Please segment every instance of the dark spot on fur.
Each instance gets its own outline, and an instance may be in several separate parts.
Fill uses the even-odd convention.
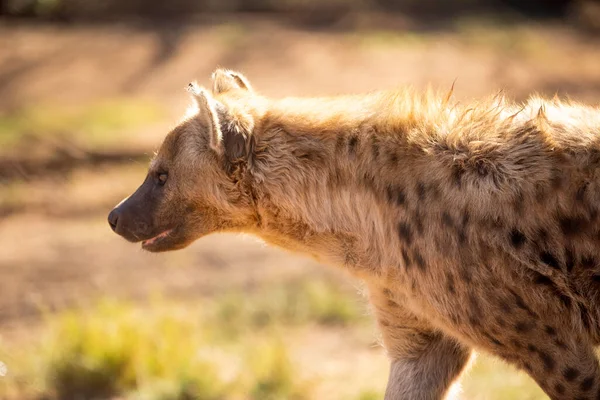
[[[501,327],[503,328],[506,327],[506,322],[501,316],[497,316],[496,319],[497,324]]]
[[[447,284],[447,289],[450,294],[454,294],[456,293],[455,284],[453,276],[449,273],[446,274]]]
[[[590,390],[593,386],[594,382],[594,376],[590,376],[582,380],[581,384],[580,385],[580,390],[586,392]]]
[[[538,203],[542,203],[546,201],[547,197],[547,189],[545,185],[539,183],[535,185],[535,196],[536,200]]]
[[[600,284],[600,274],[594,274],[592,277],[592,279],[596,284]]]
[[[515,229],[513,229],[510,234],[510,239],[512,244],[516,249],[520,249],[525,243],[527,239],[525,235],[519,230]]]
[[[523,366],[526,371],[532,372],[533,370],[531,364],[527,363],[529,362],[525,362],[524,361]]]
[[[454,165],[452,169],[452,180],[457,188],[460,189],[462,188],[462,179],[464,172],[464,171],[461,166],[455,165]]]
[[[562,233],[567,236],[571,236],[582,233],[587,225],[587,221],[581,217],[568,217],[564,216],[559,218],[559,223]]]
[[[411,227],[406,223],[401,221],[398,225],[398,233],[401,239],[404,241],[409,245],[411,244],[413,239],[413,235]]]
[[[539,240],[539,241],[543,243],[547,241],[549,236],[548,231],[544,228],[538,228],[537,232],[537,236]]]
[[[598,206],[597,208],[596,204],[590,204],[588,208],[589,210],[589,214],[590,222],[596,221],[599,213]]]
[[[559,339],[555,339],[554,343],[555,343],[556,346],[564,350],[568,349],[567,345],[563,341]]]
[[[425,261],[420,253],[416,249],[413,254],[413,257],[418,267],[422,270],[424,270],[426,266]]]
[[[363,182],[365,186],[375,192],[377,189],[375,176],[372,173],[366,172],[363,175]]]
[[[336,152],[341,152],[341,151],[344,147],[345,140],[344,136],[338,136],[336,140]]]
[[[554,359],[547,353],[543,351],[538,351],[538,354],[544,365],[545,370],[546,372],[550,372],[554,370],[556,363]]]
[[[470,215],[469,211],[465,209],[463,212],[462,224],[464,228],[465,227],[469,224],[470,219]]]
[[[537,314],[530,309],[525,303],[522,297],[515,292],[511,290],[511,293],[515,299],[515,303],[517,307],[525,311],[532,317],[537,318]]]
[[[555,170],[553,175],[551,179],[551,183],[554,190],[555,190],[559,189],[562,185],[562,180],[563,182],[562,175],[562,171],[558,170]]]
[[[421,236],[424,232],[425,226],[424,228],[423,219],[424,217],[421,208],[418,206],[414,213],[413,217],[413,221],[415,225],[417,233],[421,234]]]
[[[563,394],[565,393],[565,388],[562,384],[558,383],[556,384],[555,384],[554,388],[557,393],[562,395]]]
[[[548,277],[539,273],[535,272],[534,271],[535,280],[534,278],[534,283],[541,285],[545,285],[552,286],[554,285],[553,281]]]
[[[523,348],[523,344],[521,343],[516,339],[511,339],[510,342],[513,347],[518,350],[519,350]]]
[[[403,189],[399,187],[393,187],[392,185],[388,185],[386,189],[388,201],[389,201],[399,206],[404,205],[406,202],[406,197]]]
[[[565,265],[568,272],[570,272],[572,271],[575,264],[575,261],[574,256],[572,250],[567,248],[565,251]]]
[[[499,347],[505,347],[504,344],[497,339],[491,335],[488,334],[484,332],[484,336],[492,343]]]
[[[443,224],[450,228],[453,228],[454,226],[454,221],[453,221],[451,216],[445,211],[442,214],[441,219]]]
[[[441,196],[441,191],[438,183],[437,182],[433,182],[429,184],[429,190],[431,193],[433,199],[439,199]]]
[[[554,269],[560,270],[560,266],[558,260],[551,253],[546,251],[542,251],[540,254],[540,260],[547,265]]]
[[[556,330],[551,326],[546,325],[545,327],[545,331],[548,335],[555,336],[556,334]]]
[[[387,300],[387,305],[390,307],[399,307],[399,305],[394,301],[390,299]]]
[[[380,152],[379,143],[377,137],[375,135],[371,137],[372,144],[371,142],[372,152],[373,158],[377,159],[379,156]]]
[[[374,135],[372,136],[371,137],[371,149],[373,153],[373,158],[377,159],[379,156],[379,139],[377,138],[378,137]]]
[[[424,200],[426,199],[426,192],[427,192],[425,184],[421,182],[418,182],[417,185],[417,193],[419,200],[423,201]]]
[[[398,163],[398,157],[396,153],[392,151],[389,154],[389,159],[390,163],[395,165],[396,164]]]
[[[563,377],[569,382],[571,382],[575,380],[580,374],[580,373],[577,369],[570,367],[563,371]]]
[[[582,267],[587,268],[592,268],[596,266],[596,261],[593,256],[587,255],[588,256],[584,256],[581,260],[581,263]]]
[[[477,160],[475,163],[475,167],[477,171],[480,176],[487,176],[490,171],[489,172],[489,167],[487,163],[483,160]]]
[[[451,229],[455,231],[458,238],[458,242],[461,244],[465,243],[467,238],[466,229],[470,219],[470,214],[466,209],[463,214],[462,221],[460,224],[455,222],[448,212],[442,212],[441,218],[442,224]]]
[[[471,272],[466,265],[462,265],[462,266],[459,271],[459,275],[462,280],[466,283],[471,283],[472,281],[472,276]]]
[[[531,344],[530,343],[527,347],[527,350],[530,352],[534,353],[538,351],[537,347],[535,345]]]
[[[561,293],[560,295],[559,293],[559,299],[563,305],[567,308],[571,308],[572,304],[572,301],[570,297],[566,295]]]
[[[382,292],[383,292],[383,294],[387,297],[391,297],[392,295],[392,291],[390,289],[386,288],[384,288]]]
[[[512,310],[511,309],[510,305],[506,302],[502,301],[500,304],[501,309],[504,313],[508,313]]]
[[[463,212],[462,219],[461,227],[457,230],[459,241],[460,244],[464,244],[466,242],[467,236],[467,229],[471,217],[469,211],[465,209]]]
[[[576,201],[580,202],[584,202],[586,193],[588,186],[588,182],[586,182],[582,184],[578,189],[575,196]]]
[[[588,151],[589,155],[589,160],[590,164],[596,164],[600,163],[600,150],[596,149],[591,149]]]
[[[314,152],[306,152],[301,150],[297,150],[292,152],[293,155],[302,161],[308,162],[317,163],[322,161],[320,155]]]
[[[411,261],[407,251],[403,248],[401,251],[403,259],[404,264],[406,268],[409,268],[411,264]]]
[[[517,323],[516,323],[514,327],[517,332],[521,333],[525,333],[530,331],[534,328],[535,324],[534,322],[530,321],[521,321]]]
[[[356,136],[351,136],[348,142],[348,148],[349,154],[353,155],[356,154],[356,150],[358,143],[358,137]]]
[[[463,245],[466,243],[467,239],[466,231],[464,227],[460,228],[459,228],[457,232],[458,240],[459,244]]]

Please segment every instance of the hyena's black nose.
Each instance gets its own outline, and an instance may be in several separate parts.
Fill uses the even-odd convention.
[[[108,218],[108,222],[113,231],[115,231],[116,232],[118,220],[119,218],[119,213],[118,208],[115,208],[109,213]]]

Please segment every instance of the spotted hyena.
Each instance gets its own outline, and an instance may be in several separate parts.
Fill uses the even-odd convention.
[[[595,399],[600,397],[600,368],[593,349],[600,339],[600,109],[534,98],[519,106],[498,97],[470,104],[454,103],[450,97],[399,90],[343,97],[267,99],[255,93],[244,75],[219,69],[212,76],[212,90],[190,85],[196,108],[168,134],[139,189],[108,215],[112,230],[149,251],[157,252],[182,248],[208,233],[227,231],[252,233],[271,243],[341,267],[365,282],[391,363],[386,399],[439,399],[447,395],[470,359],[472,348],[488,352],[527,372],[552,399]]]

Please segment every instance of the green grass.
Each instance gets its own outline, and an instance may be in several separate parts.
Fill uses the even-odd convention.
[[[191,398],[204,399],[218,399],[223,397],[227,382],[220,378],[216,368],[208,357],[203,357],[199,352],[207,344],[205,331],[199,319],[180,310],[160,309],[152,316],[129,305],[110,302],[104,302],[87,314],[72,312],[61,316],[53,326],[47,343],[52,343],[48,352],[42,355],[44,369],[41,375],[45,377],[43,388],[45,393],[55,393],[57,398],[104,398],[126,394],[132,397],[148,391],[148,398],[181,399]]]
[[[298,373],[291,362],[286,349],[283,343],[276,339],[274,341],[267,339],[255,347],[249,349],[246,361],[249,373],[245,378],[245,386],[248,388],[246,392],[248,396],[253,399],[276,400],[281,399],[300,400],[309,398],[310,390],[307,382],[298,383],[297,377]]]
[[[180,305],[158,298],[143,306],[120,301],[105,300],[92,307],[47,316],[44,329],[37,342],[11,346],[13,352],[0,351],[0,357],[9,367],[9,374],[0,380],[0,399],[103,399],[116,398],[128,400],[301,400],[314,398],[314,389],[320,378],[304,375],[290,349],[289,334],[301,326],[317,324],[323,327],[343,326],[350,331],[370,319],[364,315],[365,306],[352,294],[338,285],[322,280],[311,281],[301,280],[275,286],[263,286],[247,292],[226,294],[194,304]],[[547,398],[528,376],[491,357],[480,355],[474,366],[463,379],[463,398],[472,400],[483,399],[495,400],[512,399],[541,400]],[[382,398],[384,387],[364,387],[348,398],[357,400],[372,400]],[[0,341],[0,350],[9,347]]]
[[[236,292],[225,295],[217,302],[213,317],[214,323],[221,327],[220,331],[227,332],[230,337],[235,338],[244,333],[246,329],[260,329],[280,325],[291,326],[309,323],[314,323],[331,326],[333,325],[342,326],[366,320],[366,307],[337,286],[329,284],[324,281],[296,281],[280,287],[274,287],[265,292],[252,295]]]
[[[310,382],[304,381],[294,366],[283,339],[285,326],[307,323],[330,325],[350,324],[363,320],[358,303],[340,289],[326,282],[289,284],[244,295],[231,295],[203,302],[202,307],[174,305],[163,300],[154,300],[150,306],[140,307],[124,302],[106,300],[91,308],[69,311],[47,317],[45,333],[39,342],[29,345],[19,353],[21,362],[11,364],[11,373],[0,386],[0,397],[59,399],[106,399],[116,397],[134,400],[186,400],[247,399],[252,400],[309,399],[311,391]]]
[[[117,143],[121,140],[123,131],[138,128],[155,122],[165,115],[164,111],[153,102],[137,99],[113,99],[89,104],[69,106],[47,105],[37,105],[8,114],[0,114],[0,147],[2,153],[8,153],[33,142],[51,145],[60,141],[68,141],[84,147],[94,147]]]
[[[357,396],[356,400],[380,400],[384,398],[384,393],[377,390],[364,390]]]
[[[512,399],[525,400],[546,400],[548,398],[529,376],[521,372],[498,359],[485,355],[478,355],[476,362],[466,375],[462,381],[463,390],[465,399],[477,400],[481,399],[492,400]]]

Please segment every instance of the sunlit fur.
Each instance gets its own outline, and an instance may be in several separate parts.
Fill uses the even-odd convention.
[[[592,347],[600,342],[600,168],[600,109],[569,102],[534,97],[520,105],[497,95],[481,101],[456,102],[450,93],[419,92],[403,89],[342,97],[269,99],[254,92],[243,75],[229,71],[215,74],[212,94],[196,87],[195,96],[209,96],[223,136],[222,150],[212,152],[204,109],[179,126],[183,157],[171,159],[164,147],[175,146],[172,138],[163,145],[155,163],[179,164],[181,180],[191,176],[181,193],[214,214],[209,225],[193,224],[188,236],[192,240],[213,231],[250,232],[273,244],[313,256],[326,263],[338,266],[365,281],[392,365],[386,399],[435,399],[443,397],[469,361],[472,347],[489,352],[528,372],[552,398],[590,398],[600,392],[600,372]]]

